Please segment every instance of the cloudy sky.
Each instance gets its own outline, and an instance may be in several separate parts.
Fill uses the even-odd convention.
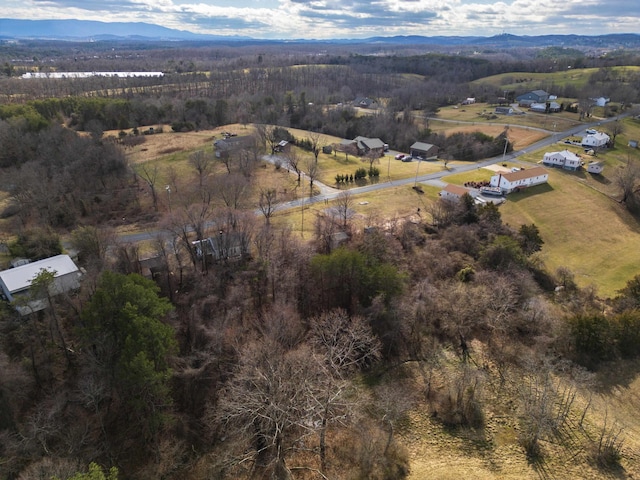
[[[594,35],[608,33],[640,33],[640,0],[507,0],[500,2],[488,0],[0,0],[0,17],[22,19],[80,19],[110,22],[145,22],[193,32],[221,35],[239,35],[270,39],[287,39],[360,38],[372,36],[411,35],[473,35],[490,36],[502,33],[525,35],[536,35],[553,33]]]

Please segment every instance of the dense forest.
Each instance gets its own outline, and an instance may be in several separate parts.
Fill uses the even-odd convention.
[[[58,81],[13,78],[29,65],[9,59],[35,57],[34,50],[3,46],[4,74],[0,79],[0,187],[9,199],[0,215],[15,235],[6,247],[12,256],[37,260],[73,248],[84,271],[81,290],[51,298],[46,273],[38,276],[31,295],[47,298],[48,308],[24,317],[3,302],[0,308],[0,478],[28,480],[47,478],[72,479],[332,478],[401,479],[409,474],[409,453],[401,440],[411,411],[421,410],[447,433],[482,431],[494,410],[516,421],[518,450],[534,464],[550,457],[551,444],[564,441],[587,457],[586,465],[605,476],[622,470],[626,447],[618,426],[577,401],[595,384],[595,371],[636,359],[640,353],[640,276],[634,276],[614,298],[602,299],[591,288],[580,289],[570,269],[547,270],[539,254],[545,242],[535,224],[507,225],[494,204],[476,205],[468,194],[459,202],[437,201],[421,217],[368,219],[368,229],[357,229],[349,214],[355,200],[345,191],[332,209],[314,219],[314,238],[305,240],[270,220],[272,193],[255,182],[270,141],[265,123],[352,138],[358,135],[379,136],[405,150],[416,138],[442,146],[443,156],[471,161],[503,153],[504,138],[478,134],[439,135],[414,118],[416,109],[426,116],[471,95],[488,101],[503,96],[501,89],[468,83],[488,75],[513,71],[547,71],[552,59],[475,58],[438,54],[395,56],[350,55],[343,53],[278,55],[271,49],[192,48],[141,49],[117,58],[87,55],[53,44],[36,56],[54,59],[58,69],[159,69],[168,72],[162,79],[78,79]],[[189,155],[192,177],[177,179],[172,205],[163,210],[157,203],[157,170],[126,162],[127,142],[144,141],[144,134],[104,137],[104,130],[126,130],[164,124],[178,133],[235,123],[257,125],[257,141],[209,175],[214,159],[200,151]],[[639,102],[640,76],[628,78],[623,89],[601,69],[582,91],[563,91],[566,97],[587,98],[595,92],[626,102]],[[146,264],[150,252],[118,239],[113,229],[121,217],[162,226],[153,243],[153,267]],[[213,236],[240,244],[239,257],[217,259],[198,253],[192,241]],[[381,100],[385,107],[376,115],[359,116],[349,102],[361,94]],[[603,68],[622,59],[573,58],[562,61]],[[239,200],[256,190],[264,219]],[[337,247],[331,240],[336,232],[347,232],[348,241]]]

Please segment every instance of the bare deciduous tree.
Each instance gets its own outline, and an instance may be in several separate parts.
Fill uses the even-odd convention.
[[[241,435],[240,441],[250,441],[252,448],[244,457],[236,460],[240,462],[253,461],[257,467],[271,472],[272,478],[279,479],[291,478],[286,460],[297,443],[311,433],[309,428],[312,424],[314,408],[309,390],[313,388],[317,374],[317,365],[308,349],[303,348],[285,352],[282,346],[266,341],[247,345],[241,353],[238,366],[233,377],[222,394],[218,407],[217,418],[226,427],[230,435]]]
[[[199,187],[202,188],[204,181],[209,174],[212,166],[212,160],[211,156],[207,154],[202,150],[197,151],[192,153],[189,157],[189,161],[190,165],[194,168],[197,174],[199,183]]]
[[[617,170],[614,181],[616,185],[620,188],[622,195],[621,202],[633,207],[636,203],[636,198],[637,184],[640,177],[640,165],[634,160],[628,157],[626,164]]]
[[[153,167],[145,163],[140,165],[138,172],[139,176],[142,177],[149,187],[152,197],[154,210],[158,212],[158,198],[156,188],[157,179],[158,175],[158,166],[154,164]]]
[[[274,188],[261,188],[260,190],[258,207],[264,216],[267,224],[269,224],[272,217],[276,210],[277,194],[277,190]]]
[[[320,147],[321,139],[321,134],[314,132],[312,132],[307,135],[307,139],[311,148],[316,164],[318,161],[318,157],[321,150],[321,145]]]
[[[315,393],[314,397],[319,418],[319,448],[321,471],[325,473],[327,468],[326,451],[326,434],[329,423],[340,419],[345,420],[348,415],[349,402],[344,398],[349,387],[346,380],[350,374],[362,368],[370,366],[377,361],[380,355],[380,344],[367,323],[361,316],[351,317],[343,310],[334,310],[311,319],[311,343],[321,355],[324,374],[320,379],[322,386]]]
[[[625,132],[624,124],[616,119],[615,121],[608,123],[606,127],[606,131],[608,132],[611,137],[611,143],[612,147],[615,147],[616,137],[621,134]]]
[[[319,175],[319,167],[315,160],[311,158],[307,163],[307,170],[306,174],[309,180],[310,186],[310,196],[313,196],[313,186],[315,181]]]
[[[290,148],[285,154],[285,159],[287,167],[288,168],[297,174],[297,182],[299,187],[301,180],[301,157],[298,152],[296,148]]]
[[[335,202],[335,207],[334,207],[338,217],[341,219],[342,227],[346,228],[349,220],[354,214],[353,210],[354,200],[352,194],[347,190],[343,190],[338,196]]]

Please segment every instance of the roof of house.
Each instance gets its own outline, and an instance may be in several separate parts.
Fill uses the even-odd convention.
[[[525,169],[514,172],[506,173],[502,174],[503,177],[510,182],[521,180],[538,176],[548,174],[547,170],[541,167],[537,166],[529,169]]]
[[[378,138],[371,138],[359,136],[354,139],[354,141],[365,146],[370,149],[377,149],[384,148],[384,142]]]
[[[530,93],[533,93],[539,96],[546,96],[550,95],[545,91],[540,89],[536,90],[534,90]]]
[[[537,103],[533,102],[535,103],[531,103],[530,108],[533,109],[537,109],[546,110],[547,106],[547,103]],[[552,102],[549,102],[549,109],[553,110],[554,109],[560,109],[560,104],[554,101],[550,101]]]
[[[442,190],[455,195],[461,196],[465,194],[470,193],[470,190],[464,187],[458,185],[452,184],[447,184]]]
[[[213,145],[218,149],[225,150],[233,149],[234,148],[238,148],[249,145],[253,140],[254,142],[254,137],[250,135],[231,137],[222,139],[216,140]]]
[[[415,143],[411,145],[410,149],[424,151],[426,152],[430,150],[436,146],[428,143],[420,142],[415,142]]]
[[[609,135],[603,132],[597,132],[594,134],[589,134],[583,137],[583,141],[588,138],[593,138],[599,140],[609,141],[610,139]]]
[[[562,150],[564,151],[550,152],[545,154],[545,156],[549,155],[550,156],[554,155],[558,155],[562,156],[565,160],[580,161],[580,157],[573,152],[572,152],[568,150]]]
[[[546,91],[542,90],[534,90],[529,92],[528,92],[518,96],[518,97],[515,98],[518,99],[523,98],[529,95],[533,95],[539,97],[548,97],[549,95]]]
[[[63,254],[34,262],[14,268],[6,270],[0,272],[0,278],[3,282],[10,293],[17,292],[30,287],[35,277],[39,274],[42,269],[55,273],[54,277],[59,277],[70,273],[77,272],[78,268],[69,256]]]
[[[369,106],[375,103],[376,102],[372,99],[368,97],[357,97],[354,102],[356,104],[361,105],[365,105]]]

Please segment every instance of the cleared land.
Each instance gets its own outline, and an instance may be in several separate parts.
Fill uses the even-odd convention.
[[[478,85],[489,84],[508,90],[523,90],[540,88],[540,83],[548,84],[551,89],[555,86],[566,86],[570,85],[579,88],[584,87],[588,82],[591,76],[599,70],[598,68],[587,68],[581,69],[569,69],[564,71],[548,73],[537,73],[511,72],[483,78],[470,83]],[[620,82],[624,82],[630,73],[636,73],[640,71],[640,67],[634,66],[620,66],[607,69],[615,74]]]
[[[581,124],[576,113],[566,112],[561,112],[553,114],[546,114],[534,113],[523,110],[524,114],[504,115],[494,115],[495,105],[483,103],[477,103],[462,107],[452,106],[441,108],[435,118],[429,121],[429,127],[437,131],[446,130],[447,132],[452,128],[451,121],[464,122],[470,122],[486,133],[490,134],[488,129],[506,125],[513,125],[529,127],[546,130],[549,132],[566,130]],[[439,119],[447,121],[438,123]]]

